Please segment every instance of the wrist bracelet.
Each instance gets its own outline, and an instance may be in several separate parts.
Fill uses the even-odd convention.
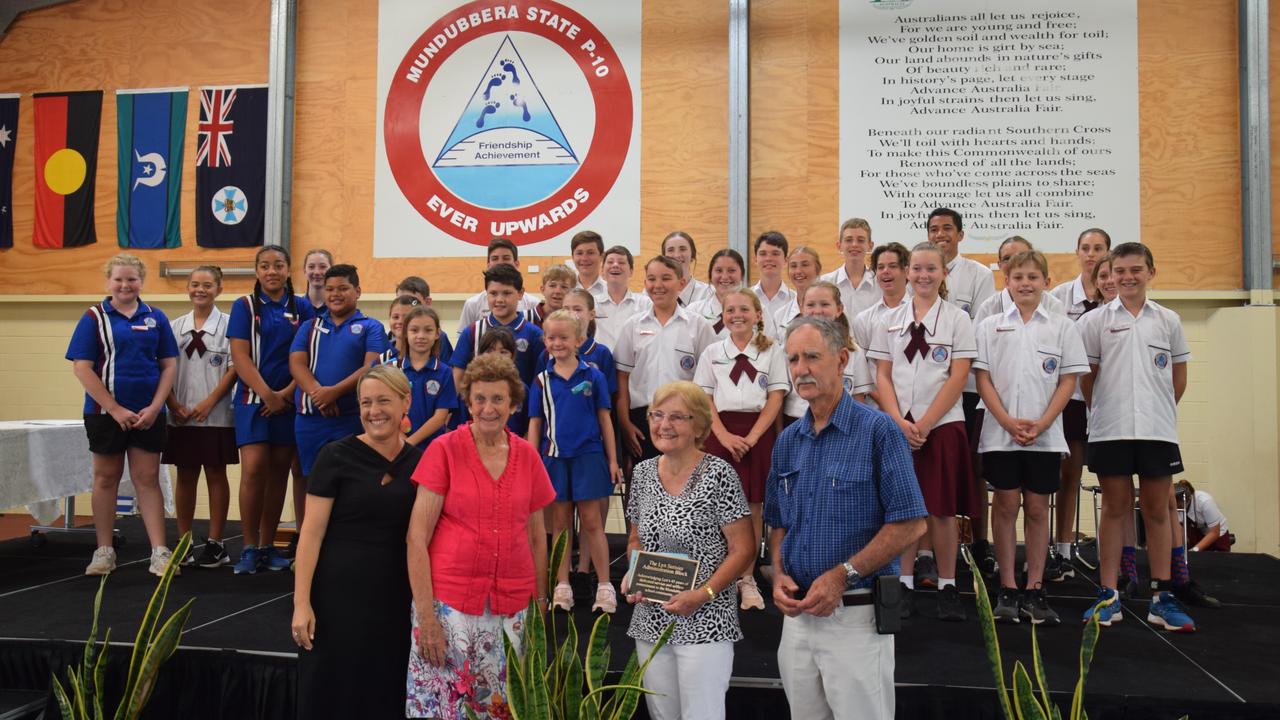
[[[716,596],[716,593],[708,583],[703,589],[709,594],[711,600],[714,600]]]

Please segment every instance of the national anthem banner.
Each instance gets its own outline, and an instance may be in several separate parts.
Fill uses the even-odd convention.
[[[931,208],[947,205],[963,214],[966,240],[963,253],[994,253],[1001,240],[1017,233],[1045,252],[1073,252],[1080,231],[1101,226],[1118,240],[1139,238],[1139,146],[1138,142],[1137,0],[840,0],[840,216],[868,218],[878,237],[912,242],[925,239],[924,223]]]
[[[380,0],[379,17],[374,228],[374,257],[478,256],[492,237],[508,237],[530,255],[566,255],[572,234],[589,228],[600,232],[608,243],[639,249],[640,53],[641,3],[629,0],[546,0],[532,1]]]

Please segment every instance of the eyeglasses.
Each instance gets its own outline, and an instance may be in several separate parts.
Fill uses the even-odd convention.
[[[668,420],[673,424],[681,424],[689,422],[693,419],[692,415],[676,413],[668,413],[661,411],[650,411],[646,414],[650,422],[656,424],[661,424],[664,420]]]

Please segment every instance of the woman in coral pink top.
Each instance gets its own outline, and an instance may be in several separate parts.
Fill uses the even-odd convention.
[[[411,478],[419,485],[408,532],[408,570],[412,589],[414,649],[409,654],[407,717],[465,718],[468,707],[480,718],[510,718],[505,698],[506,666],[501,635],[504,630],[517,647],[525,612],[531,598],[537,598],[540,608],[546,603],[546,543],[542,511],[556,495],[536,448],[507,430],[508,417],[523,404],[525,388],[513,363],[506,358],[494,354],[478,356],[467,366],[458,389],[469,410],[471,422],[433,441]]]

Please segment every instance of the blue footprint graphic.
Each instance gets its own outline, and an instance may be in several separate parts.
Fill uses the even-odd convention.
[[[477,128],[483,128],[484,126],[486,116],[496,113],[501,102],[492,101],[485,104],[481,111],[479,116],[475,123]]]
[[[501,67],[504,72],[510,73],[513,84],[520,85],[520,80],[513,60],[504,59],[499,62]]]
[[[527,108],[526,102],[517,94],[510,94],[509,98],[514,106],[521,108],[523,112],[522,118],[525,122],[529,122],[531,119],[531,115]]]
[[[501,73],[496,73],[490,77],[490,78],[483,94],[484,100],[489,100],[491,92],[493,89],[501,86],[505,80],[505,76]]]

